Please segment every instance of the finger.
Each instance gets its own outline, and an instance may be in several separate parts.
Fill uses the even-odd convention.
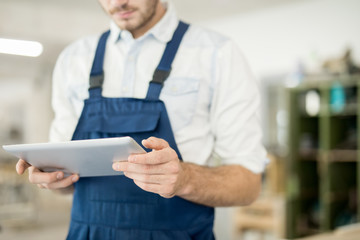
[[[129,178],[143,183],[156,184],[164,184],[168,185],[171,184],[175,184],[177,180],[177,175],[174,174],[170,175],[157,174],[155,175],[142,174],[129,172],[125,172],[124,175]]]
[[[174,196],[175,196],[174,190],[170,185],[166,186],[158,184],[145,183],[140,181],[134,180],[134,182],[137,186],[146,191],[159,194],[161,196],[166,198],[170,198]]]
[[[68,187],[79,180],[79,176],[76,174],[69,176],[61,180],[47,184],[47,188],[52,190],[64,188]]]
[[[141,164],[160,164],[168,162],[174,160],[178,160],[178,157],[176,153],[172,148],[168,147],[158,151],[154,151],[144,154],[129,155],[128,162],[132,163]]]
[[[175,174],[179,172],[180,168],[179,164],[177,162],[174,161],[161,164],[137,164],[126,162],[122,162],[114,163],[112,168],[116,171],[120,171],[130,173],[128,172],[135,173],[146,174],[150,175],[163,174]]]
[[[54,172],[42,172],[38,169],[32,166],[29,169],[29,180],[31,183],[38,184],[48,184],[54,182],[55,182],[64,178],[64,173],[60,171]]]
[[[161,189],[161,185],[159,184],[152,184],[146,183],[136,180],[134,180],[134,183],[139,187],[144,190],[148,192],[159,193],[159,192]]]
[[[16,165],[16,172],[20,175],[22,175],[25,171],[25,170],[31,166],[31,165],[22,159],[19,159],[19,160]]]
[[[127,162],[118,162],[113,164],[113,168],[115,171],[130,172],[146,174],[158,174],[165,173],[164,169],[163,171],[163,166],[154,165],[144,164],[135,164]]]
[[[163,139],[158,138],[154,137],[149,137],[148,139],[142,140],[142,142],[143,146],[149,149],[158,150],[160,150],[169,147],[169,146],[168,142]]]

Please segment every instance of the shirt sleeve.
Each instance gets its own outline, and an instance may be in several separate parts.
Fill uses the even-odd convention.
[[[60,55],[55,66],[53,74],[52,89],[52,106],[54,113],[54,118],[52,122],[50,130],[49,139],[52,142],[67,141],[71,140],[74,131],[78,120],[75,109],[70,99],[69,95],[69,91],[67,91],[67,83],[69,80],[68,76],[70,68],[68,66],[70,61],[65,49]]]
[[[221,158],[223,164],[239,164],[255,173],[263,172],[267,161],[266,156],[266,152],[262,143],[262,133],[259,116],[260,106],[260,96],[257,82],[251,73],[247,64],[242,54],[236,45],[233,42],[229,41],[218,49],[217,56],[214,68],[215,70],[214,93],[211,106],[211,126],[215,139],[214,153]]]

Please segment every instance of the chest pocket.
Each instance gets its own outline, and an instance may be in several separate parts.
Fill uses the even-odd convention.
[[[193,118],[196,111],[198,99],[199,88],[200,84],[200,80],[195,78],[169,77],[171,78],[167,79],[162,90],[160,98],[164,101],[169,116],[173,131],[175,132],[181,129],[190,124]]]

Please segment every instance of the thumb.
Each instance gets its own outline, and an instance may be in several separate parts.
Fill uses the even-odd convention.
[[[16,172],[20,175],[22,175],[25,171],[25,170],[31,166],[31,165],[22,159],[19,159],[16,165]]]
[[[147,139],[142,140],[142,142],[143,146],[149,149],[157,150],[161,150],[165,148],[169,147],[169,146],[168,142],[163,139],[154,137],[150,137]]]

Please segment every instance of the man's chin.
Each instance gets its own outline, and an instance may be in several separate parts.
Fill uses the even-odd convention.
[[[124,20],[118,21],[120,20],[114,20],[118,27],[123,30],[127,30],[130,31],[134,29],[134,27],[132,23],[128,20]]]

